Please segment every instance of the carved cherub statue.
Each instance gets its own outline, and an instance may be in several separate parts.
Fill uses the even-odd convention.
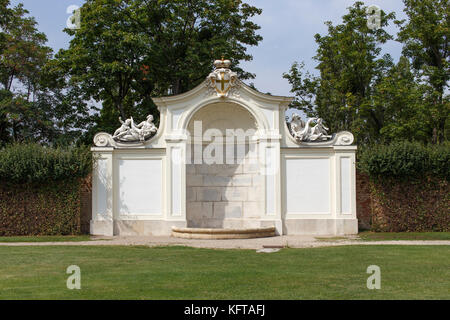
[[[124,122],[121,117],[119,117],[119,121],[122,123],[121,127],[116,130],[113,136],[114,139],[119,139],[124,136],[131,133],[131,125],[132,119],[126,119]]]
[[[313,141],[320,140],[326,140],[332,137],[331,135],[328,135],[328,132],[329,128],[325,127],[323,123],[323,119],[321,118],[316,118],[316,124],[313,128],[312,126],[311,132],[309,138],[309,140]]]

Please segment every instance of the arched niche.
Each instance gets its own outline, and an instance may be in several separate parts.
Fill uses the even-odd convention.
[[[187,149],[186,186],[186,218],[188,227],[217,228],[236,228],[253,226],[252,222],[257,223],[257,218],[261,218],[264,195],[258,156],[257,122],[254,116],[245,108],[237,104],[228,102],[220,102],[207,105],[197,110],[191,117],[187,127],[188,134]]]

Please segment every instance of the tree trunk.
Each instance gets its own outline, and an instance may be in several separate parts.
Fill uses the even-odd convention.
[[[119,98],[119,100],[116,104],[117,107],[119,112],[122,119],[123,120],[127,119],[126,115],[123,108],[123,99]]]
[[[437,144],[438,142],[438,131],[436,127],[434,127],[433,130],[432,140],[432,144]]]
[[[181,90],[181,79],[177,79],[174,81],[172,93],[173,95],[177,95],[182,93]]]

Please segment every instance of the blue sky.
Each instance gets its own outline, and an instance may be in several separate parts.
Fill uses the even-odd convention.
[[[312,58],[317,48],[314,39],[315,33],[326,34],[326,28],[324,22],[329,20],[336,24],[341,22],[341,17],[347,12],[346,8],[352,5],[356,0],[245,0],[250,4],[263,9],[263,14],[253,19],[261,27],[260,34],[265,38],[258,47],[252,47],[248,50],[254,57],[253,61],[242,63],[243,69],[256,74],[256,79],[252,80],[258,90],[278,95],[290,95],[290,87],[287,81],[282,78],[282,74],[288,71],[294,61],[304,61],[308,70],[313,71],[316,64]],[[65,12],[70,5],[82,6],[84,0],[10,0],[13,5],[23,3],[25,8],[34,16],[39,24],[40,31],[45,32],[48,38],[48,45],[56,51],[68,47],[70,37],[62,31],[65,27],[69,15]],[[362,0],[367,5],[378,5],[386,12],[394,11],[399,19],[404,17],[402,0]],[[384,51],[390,53],[397,60],[401,52],[401,45],[394,41],[390,41],[383,47]],[[387,30],[392,34],[396,34],[398,30],[395,26],[390,26]]]

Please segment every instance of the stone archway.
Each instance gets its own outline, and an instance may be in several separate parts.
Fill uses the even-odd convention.
[[[228,102],[220,102],[207,105],[196,111],[191,118],[187,127],[190,137],[187,147],[186,188],[186,212],[187,226],[195,228],[243,228],[257,226],[258,218],[262,217],[264,193],[262,176],[260,174],[258,156],[258,144],[256,139],[257,125],[256,120],[250,112],[240,105]]]

